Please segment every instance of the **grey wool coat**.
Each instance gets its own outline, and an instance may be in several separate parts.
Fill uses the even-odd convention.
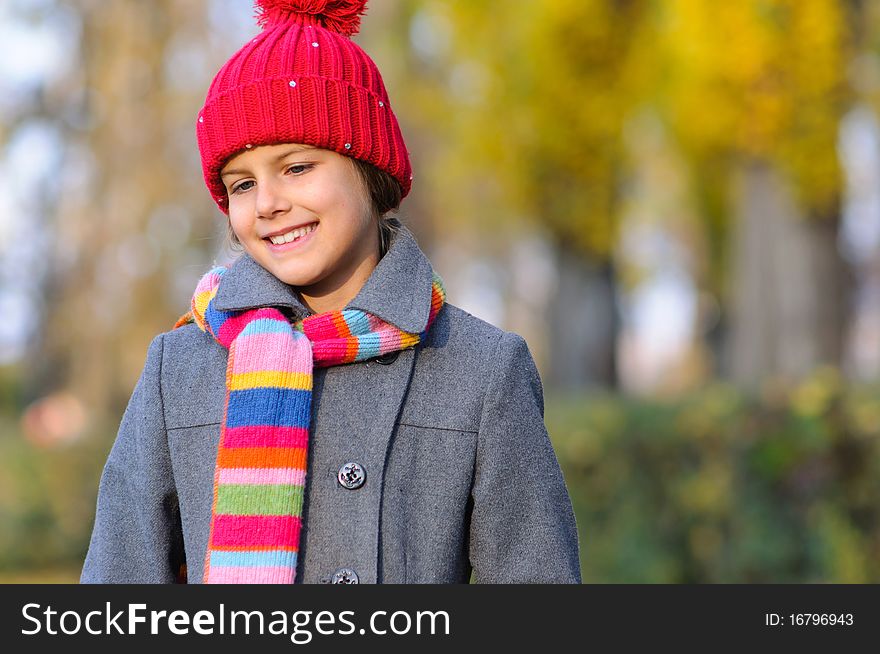
[[[478,583],[580,583],[578,537],[570,499],[544,423],[542,384],[525,341],[447,303],[418,347],[364,362],[315,369],[307,480],[296,583],[468,583],[472,573]],[[224,408],[227,350],[193,324],[157,336],[150,345],[144,370],[127,408],[100,481],[95,523],[81,578],[83,583],[172,583],[185,565],[188,583],[202,582],[212,508],[214,470]],[[409,231],[403,228],[349,307],[365,310],[410,333],[421,333],[428,321],[432,267]],[[293,290],[244,254],[225,274],[214,303],[222,311],[275,305],[296,318],[310,313]],[[349,490],[337,479],[341,466],[358,462],[366,479],[360,487]]]

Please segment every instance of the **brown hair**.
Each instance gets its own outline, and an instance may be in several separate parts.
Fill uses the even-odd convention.
[[[395,235],[400,229],[402,225],[398,218],[390,214],[398,211],[403,195],[399,182],[388,173],[363,160],[347,157],[353,165],[369,197],[370,204],[369,209],[378,226],[380,249],[380,258],[384,257]],[[229,249],[235,251],[241,251],[241,245],[227,218],[226,229],[226,242]]]

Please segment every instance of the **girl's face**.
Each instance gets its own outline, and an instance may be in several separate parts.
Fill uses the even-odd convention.
[[[296,287],[313,310],[328,310],[327,303],[341,302],[340,308],[356,294],[379,260],[378,230],[371,215],[368,194],[352,162],[346,157],[335,152],[297,144],[277,144],[257,147],[243,152],[230,159],[220,172],[227,191],[231,227],[244,248],[256,261],[282,281]]]

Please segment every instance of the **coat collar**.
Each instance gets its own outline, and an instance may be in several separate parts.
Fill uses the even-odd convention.
[[[433,272],[431,264],[419,247],[412,233],[405,227],[401,227],[385,256],[381,259],[357,295],[346,305],[345,309],[359,309],[374,315],[408,333],[420,333],[425,329],[430,312]],[[214,300],[215,307],[222,311],[235,311],[271,306],[289,309],[295,319],[301,319],[313,313],[302,303],[295,287],[285,284],[261,266],[250,255],[244,254],[225,273]]]

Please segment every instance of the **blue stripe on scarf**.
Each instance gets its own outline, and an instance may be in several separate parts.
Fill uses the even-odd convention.
[[[364,334],[370,333],[369,317],[367,313],[358,309],[345,309],[341,312],[344,320],[350,331],[353,336],[360,336]]]
[[[227,427],[267,424],[267,419],[271,420],[271,424],[279,426],[309,428],[311,409],[311,391],[299,389],[273,388],[258,388],[252,389],[230,391],[227,411]]]
[[[210,327],[211,333],[216,337],[225,321],[234,315],[235,313],[216,310],[213,306],[213,299],[205,308],[204,318],[206,322]]]
[[[297,553],[289,551],[229,551],[213,550],[211,554],[211,565],[225,567],[272,567],[283,566],[295,568],[297,563]]]
[[[242,330],[240,335],[251,335],[271,333],[291,333],[293,330],[289,323],[281,320],[269,318],[263,318],[249,322]]]
[[[358,337],[358,347],[357,360],[363,360],[377,356],[381,353],[380,350],[381,338],[378,333],[369,333]]]

